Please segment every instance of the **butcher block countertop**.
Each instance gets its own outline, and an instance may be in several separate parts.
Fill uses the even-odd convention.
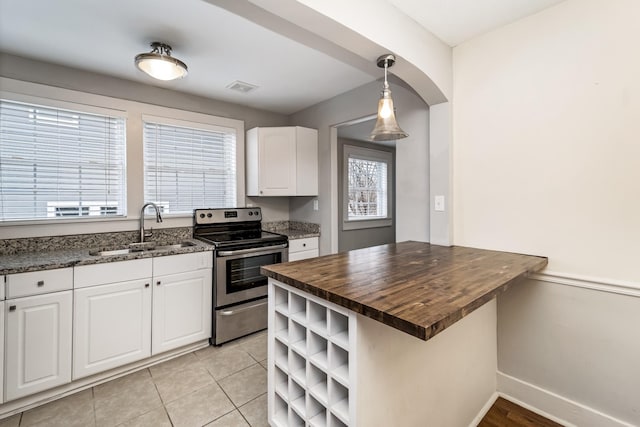
[[[261,268],[262,274],[405,332],[423,340],[429,339],[503,292],[513,283],[531,273],[539,271],[547,265],[547,258],[543,257],[455,246],[450,247],[433,245],[426,243],[409,241],[362,249],[287,263],[270,265]]]

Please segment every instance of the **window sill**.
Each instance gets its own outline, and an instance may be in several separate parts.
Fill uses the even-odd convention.
[[[375,228],[388,227],[392,226],[393,222],[391,218],[386,218],[382,219],[371,219],[359,220],[343,221],[342,228],[345,231],[363,229]]]

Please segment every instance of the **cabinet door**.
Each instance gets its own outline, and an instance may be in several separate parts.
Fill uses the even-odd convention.
[[[5,314],[5,305],[3,300],[0,304],[0,403],[4,403],[4,334],[5,330],[4,326]],[[4,276],[0,276],[1,279]]]
[[[151,278],[139,280],[83,288],[74,290],[74,325],[73,378],[77,379],[151,356]]]
[[[299,260],[307,259],[311,258],[318,257],[319,254],[318,249],[313,249],[309,250],[296,252],[290,252],[288,256],[288,261],[291,262]]]
[[[296,131],[294,127],[277,127],[273,128],[260,128],[258,137],[259,167],[259,188],[260,196],[292,196],[296,195]]]
[[[296,166],[297,170],[296,187],[296,196],[318,196],[318,141],[317,130],[303,127],[296,127]]]
[[[5,399],[7,401],[28,395],[70,382],[71,376],[72,290],[55,293],[15,299],[5,301],[6,322]]]
[[[195,271],[164,276],[154,277],[153,304],[152,354],[156,354],[201,340],[211,338],[212,316],[212,268]]]

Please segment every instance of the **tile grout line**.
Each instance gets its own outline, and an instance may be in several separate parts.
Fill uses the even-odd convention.
[[[95,386],[93,387],[91,387],[91,392],[92,402],[93,412],[94,426],[98,427],[97,426],[98,424],[97,421],[96,407],[95,394]]]
[[[149,375],[160,400],[163,409],[172,427],[174,426],[173,420],[171,418],[166,407],[166,404],[160,392],[156,383],[156,381],[152,374],[150,368],[149,371]]]

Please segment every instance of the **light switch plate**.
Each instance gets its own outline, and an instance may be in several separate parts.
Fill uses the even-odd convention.
[[[437,211],[445,211],[445,196],[443,195],[436,195],[434,201],[434,210]]]

